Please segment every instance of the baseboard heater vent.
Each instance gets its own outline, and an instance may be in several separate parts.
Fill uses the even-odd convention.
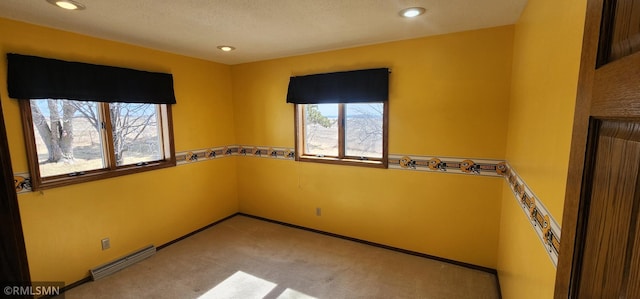
[[[145,259],[155,254],[156,250],[155,246],[151,245],[141,249],[128,255],[107,263],[99,266],[90,270],[92,278],[94,281],[105,277],[116,272],[136,263]]]

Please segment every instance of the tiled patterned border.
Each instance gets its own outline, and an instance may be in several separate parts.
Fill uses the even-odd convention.
[[[227,146],[176,153],[177,164],[180,165],[226,157],[233,156],[251,156],[267,158],[288,159],[294,159],[295,157],[294,149],[270,147],[264,147],[240,145],[230,145],[232,146]]]
[[[546,250],[554,266],[557,267],[558,257],[560,245],[560,235],[561,229],[558,223],[537,196],[531,190],[517,173],[513,169],[510,165],[507,164],[507,169],[505,176],[516,199],[519,203],[523,211],[530,221],[536,233]]]
[[[396,169],[486,176],[493,177],[505,177],[522,209],[530,220],[534,230],[544,246],[553,264],[557,266],[560,237],[560,227],[546,208],[508,163],[504,161],[494,160],[456,158],[446,157],[416,156],[399,155],[391,154],[389,158],[389,169]],[[293,160],[295,156],[294,150],[289,148],[266,147],[243,145],[231,145],[229,146],[217,147],[176,153],[177,164],[182,165],[213,160],[233,156],[249,156],[265,158]],[[31,181],[28,173],[15,173],[14,178],[15,186],[18,193],[31,192]]]
[[[505,161],[490,160],[453,158],[420,156],[413,156],[389,155],[389,168],[394,169],[406,169],[422,171],[443,172],[461,174],[467,174],[498,177],[502,176],[505,172],[507,168]]]
[[[29,173],[15,173],[14,176],[14,183],[16,190],[17,193],[32,192],[30,175]]]

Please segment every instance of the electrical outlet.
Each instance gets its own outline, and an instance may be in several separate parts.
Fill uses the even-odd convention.
[[[106,238],[101,240],[102,250],[105,250],[110,248],[110,239],[108,238]]]
[[[319,208],[316,208],[316,216],[321,216],[321,208],[317,207]]]

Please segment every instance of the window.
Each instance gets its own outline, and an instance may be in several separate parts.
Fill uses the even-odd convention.
[[[137,103],[107,103],[53,99],[34,99],[27,101],[20,101],[32,181],[33,189],[42,189],[167,167],[175,165],[175,157],[172,148],[170,105]]]
[[[307,161],[356,165],[376,167],[386,167],[386,139],[387,133],[386,102],[377,102],[375,103],[322,104],[296,104],[297,144],[296,149],[298,161]]]
[[[136,70],[117,67],[65,61],[47,58],[7,53],[7,86],[10,97],[19,101],[33,190],[50,188],[168,167],[176,165],[171,114],[171,105],[176,103],[173,87],[173,78],[171,74]]]
[[[386,168],[388,161],[387,153],[388,119],[388,93],[389,69],[384,68],[290,77],[286,102],[295,104],[296,152],[296,160],[303,161],[343,164]]]

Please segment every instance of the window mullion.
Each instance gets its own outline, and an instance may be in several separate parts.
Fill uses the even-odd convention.
[[[297,112],[299,117],[299,120],[297,124],[300,131],[299,139],[300,139],[298,144],[300,147],[299,151],[303,155],[307,154],[306,134],[306,129],[304,125],[306,122],[306,106],[304,105],[296,105],[296,108],[298,108]]]
[[[106,163],[109,169],[115,170],[117,166],[116,164],[115,149],[113,142],[113,131],[110,111],[109,107],[109,103],[100,103],[100,108],[102,117],[101,121],[102,123],[102,127],[101,129],[104,147],[103,146],[104,155],[106,159]]]
[[[338,107],[338,146],[339,152],[338,157],[342,160],[345,156],[345,143],[346,145],[345,138],[345,104],[339,104]]]

